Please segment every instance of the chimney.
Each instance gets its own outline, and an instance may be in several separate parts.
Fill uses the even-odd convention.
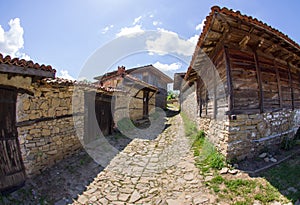
[[[117,74],[125,74],[125,66],[118,66],[118,70]]]

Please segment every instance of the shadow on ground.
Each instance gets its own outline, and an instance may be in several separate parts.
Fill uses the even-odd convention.
[[[76,198],[78,194],[82,193],[85,189],[88,184],[90,184],[96,175],[104,169],[93,160],[85,151],[80,151],[80,152],[56,164],[52,167],[45,170],[39,175],[27,180],[24,187],[10,194],[4,196],[0,196],[0,204],[55,204],[59,205],[66,204],[72,202],[72,198]]]
[[[27,180],[24,186],[15,192],[5,195],[0,195],[0,204],[41,204],[47,204],[64,205],[70,203],[85,191],[87,185],[89,185],[100,172],[105,168],[97,163],[89,156],[85,150],[83,150],[78,153],[63,160],[56,164],[52,167],[42,171],[40,175]],[[116,130],[113,134],[105,137],[108,143],[115,148],[120,153],[132,140]],[[166,110],[166,117],[172,117],[180,113],[178,111]],[[172,124],[166,124],[164,129],[168,128]],[[147,127],[144,123],[141,127]]]
[[[297,204],[300,204],[300,154],[298,153],[288,160],[269,169],[258,174],[259,177],[263,177],[264,178],[274,187],[278,190],[279,190],[281,194],[285,196],[290,200],[292,200],[296,205],[296,201],[298,200]]]

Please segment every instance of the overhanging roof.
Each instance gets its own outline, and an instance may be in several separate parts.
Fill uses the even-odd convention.
[[[206,18],[203,30],[199,38],[190,64],[185,78],[187,80],[191,73],[195,74],[194,68],[194,64],[197,58],[201,57],[201,55],[205,54],[211,58],[214,54],[215,50],[219,46],[221,42],[234,44],[241,49],[248,47],[255,49],[262,55],[268,55],[275,59],[287,62],[299,68],[300,62],[300,46],[286,35],[274,28],[253,17],[244,15],[237,11],[230,10],[226,8],[221,8],[217,6],[211,7],[211,12]]]

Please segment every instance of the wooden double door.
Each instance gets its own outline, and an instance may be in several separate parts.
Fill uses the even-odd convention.
[[[13,190],[19,187],[24,184],[26,177],[24,166],[21,155],[17,129],[16,124],[16,106],[17,94],[16,90],[9,88],[4,88],[0,87],[0,192],[5,193]]]

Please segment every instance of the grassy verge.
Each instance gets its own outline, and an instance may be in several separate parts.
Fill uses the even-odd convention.
[[[223,155],[219,153],[212,143],[205,137],[205,133],[202,131],[198,131],[196,125],[188,119],[186,115],[182,113],[182,116],[185,128],[185,133],[187,137],[189,137],[192,141],[192,147],[194,154],[197,158],[196,159],[196,163],[197,167],[201,170],[203,174],[207,173],[213,170],[219,170],[223,168],[226,164],[225,159]]]
[[[295,202],[300,198],[300,153],[289,160],[273,168],[268,170],[261,173],[260,176],[265,178],[266,179],[275,187],[289,199]]]
[[[258,201],[262,204],[267,204],[270,202],[276,201],[285,203],[290,202],[278,191],[277,187],[272,186],[269,182],[262,178],[251,178],[245,174],[232,175],[228,174],[221,175],[219,170],[226,166],[232,168],[226,161],[224,156],[218,152],[212,143],[205,137],[205,133],[202,131],[198,131],[196,125],[188,119],[188,118],[183,112],[181,114],[184,124],[186,136],[190,138],[192,142],[192,148],[194,155],[196,158],[196,164],[204,178],[206,186],[217,196],[217,200],[220,201],[232,204],[239,205],[253,204],[254,201]],[[207,176],[209,176],[209,180],[206,180]],[[297,175],[295,175],[296,179]]]

